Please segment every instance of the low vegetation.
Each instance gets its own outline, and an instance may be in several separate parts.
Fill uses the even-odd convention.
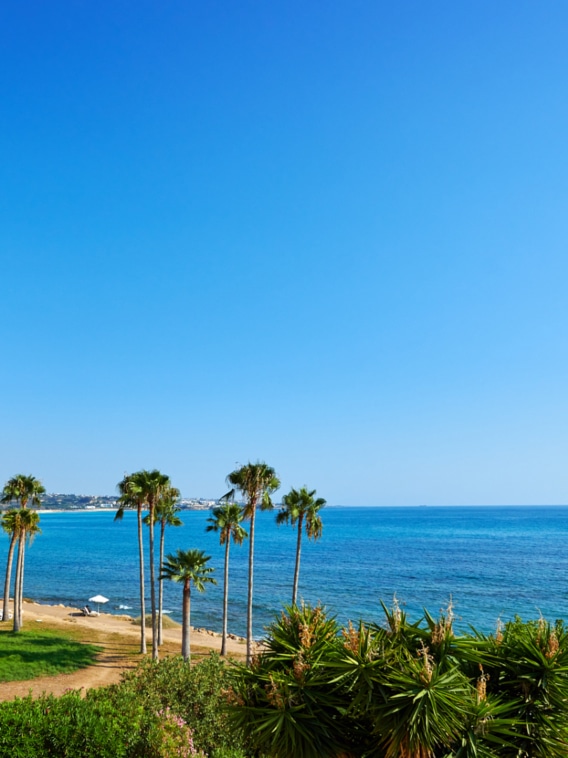
[[[35,699],[28,697],[0,704],[0,757],[39,758],[170,758],[196,756],[200,758],[246,758],[238,731],[228,729],[228,718],[225,705],[225,692],[229,685],[229,669],[218,656],[212,655],[191,669],[180,657],[167,658],[158,663],[146,659],[136,670],[125,674],[120,684],[88,691],[83,699],[76,690],[59,697],[45,696]]]
[[[230,695],[232,724],[243,734],[250,749],[269,756],[303,758],[536,758],[565,758],[568,753],[568,634],[561,620],[552,625],[543,619],[525,624],[518,618],[493,635],[455,635],[451,606],[437,621],[426,613],[422,622],[410,623],[397,606],[391,612],[385,608],[386,625],[369,624],[342,629],[319,608],[291,607],[270,627],[264,652],[248,667],[237,665]]]
[[[385,609],[385,623],[341,627],[321,607],[291,606],[270,626],[263,649],[248,666],[210,654],[192,668],[177,655],[158,662],[147,659],[123,675],[120,684],[89,691],[83,699],[77,691],[59,697],[24,698],[0,704],[0,757],[135,758],[368,758],[565,758],[568,752],[568,635],[563,622],[514,620],[492,635],[455,633],[451,606],[436,620],[427,613],[419,622],[410,622],[396,604],[392,610]]]
[[[52,676],[64,673],[69,673],[93,664],[98,653],[103,648],[78,642],[70,637],[53,631],[42,629],[17,633],[0,629],[0,682],[27,680],[43,676]]]

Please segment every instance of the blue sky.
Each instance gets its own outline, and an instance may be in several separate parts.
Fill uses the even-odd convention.
[[[224,492],[224,477],[239,463],[264,459],[280,473],[283,490],[306,483],[333,504],[552,504],[568,502],[568,382],[567,313],[568,249],[568,51],[566,2],[316,2],[153,2],[6,1],[0,10],[0,246],[2,281],[2,371],[0,375],[0,479],[21,471],[39,476],[49,491],[111,494],[124,473],[144,467],[162,469],[186,495],[218,496]]]

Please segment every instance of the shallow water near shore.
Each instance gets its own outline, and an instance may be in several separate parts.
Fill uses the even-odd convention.
[[[343,623],[350,619],[382,622],[381,599],[390,606],[394,593],[412,620],[420,617],[424,606],[435,616],[452,595],[458,626],[466,630],[470,624],[484,632],[494,631],[498,618],[505,622],[518,614],[526,620],[541,615],[551,620],[568,617],[568,507],[327,507],[322,513],[324,527],[322,539],[316,543],[303,540],[299,596],[311,603],[321,602]],[[135,513],[127,512],[122,522],[114,522],[114,512],[41,512],[41,532],[26,553],[24,595],[43,603],[83,606],[90,596],[101,593],[109,599],[104,612],[139,615],[138,554]],[[255,636],[261,636],[264,628],[290,599],[295,557],[296,530],[275,526],[274,513],[258,512],[255,546],[254,613]],[[224,552],[215,533],[205,533],[208,511],[185,511],[180,514],[185,526],[166,531],[166,552],[192,548],[203,549],[210,557],[219,585],[192,595],[192,625],[220,631],[222,614],[222,580]],[[247,541],[240,547],[231,545],[229,631],[245,634],[248,550]],[[164,605],[176,621],[181,619],[181,586],[165,582]],[[0,542],[0,567],[3,572],[8,548],[8,538]],[[145,528],[145,548],[147,556],[148,542]]]

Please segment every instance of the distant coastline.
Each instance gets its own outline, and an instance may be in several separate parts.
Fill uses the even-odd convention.
[[[40,510],[45,513],[50,512],[95,512],[116,511],[120,506],[118,495],[84,495],[53,493],[47,493],[40,497]],[[216,500],[205,498],[187,498],[182,497],[177,504],[181,511],[194,510],[209,510],[217,504]],[[14,506],[16,503],[7,503],[0,507],[0,512]]]
[[[43,508],[43,506],[40,510],[42,514],[55,513],[53,514],[70,513],[89,513],[116,512],[117,508],[113,507],[87,508],[62,508],[58,509],[54,508]]]

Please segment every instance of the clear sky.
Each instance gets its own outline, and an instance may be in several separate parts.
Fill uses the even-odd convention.
[[[48,491],[111,494],[126,471],[158,467],[188,496],[220,496],[228,471],[249,460],[265,460],[281,475],[283,490],[306,484],[335,505],[568,503],[568,5],[565,0],[493,2],[346,0],[283,1],[107,0],[5,0],[0,9],[0,218],[2,369],[0,373],[0,479],[27,472],[41,478]]]

